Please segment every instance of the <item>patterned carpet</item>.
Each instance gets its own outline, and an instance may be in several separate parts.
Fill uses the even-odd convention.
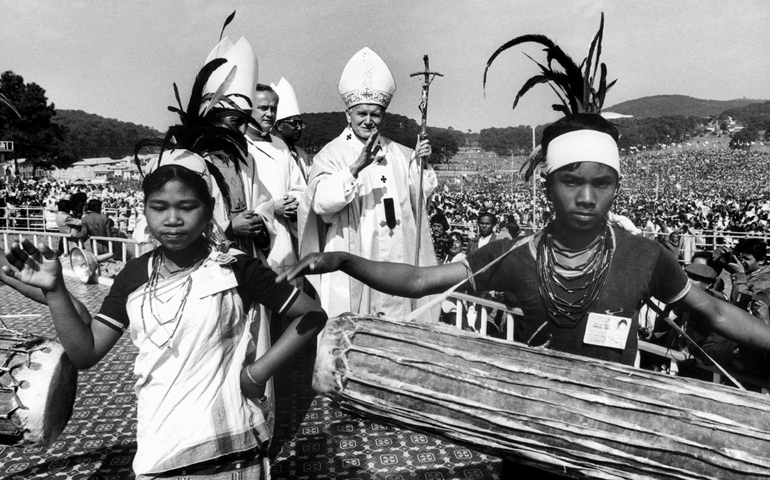
[[[275,436],[271,447],[272,475],[273,479],[373,479],[402,480],[499,479],[500,459],[436,438],[341,412],[325,398],[316,396],[310,387],[314,352],[310,350],[277,378],[277,420]],[[125,334],[112,351],[95,367],[79,375],[75,408],[70,422],[58,440],[50,446],[22,448],[0,446],[0,479],[88,479],[114,480],[132,478],[131,464],[135,449],[136,413],[132,369],[136,350]],[[0,317],[8,328],[51,337],[55,336],[47,308],[26,299],[6,286],[0,286]],[[95,313],[108,289],[98,285],[86,286],[68,278],[68,287]]]

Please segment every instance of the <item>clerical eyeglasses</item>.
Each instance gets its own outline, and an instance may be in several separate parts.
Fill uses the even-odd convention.
[[[291,121],[282,121],[282,123],[289,125],[294,128],[302,128],[304,129],[306,125],[304,121],[302,120],[295,120]]]

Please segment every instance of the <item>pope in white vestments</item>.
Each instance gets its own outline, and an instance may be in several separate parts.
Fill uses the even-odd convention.
[[[349,126],[314,157],[308,180],[308,187],[299,208],[300,248],[301,257],[319,251],[345,251],[373,260],[414,264],[417,247],[417,210],[422,208],[420,266],[436,265],[425,206],[437,183],[434,171],[427,164],[424,172],[422,204],[418,206],[419,192],[420,158],[430,154],[428,141],[419,141],[417,152],[381,136],[378,129],[396,86],[385,63],[373,52],[366,47],[351,59],[340,80],[340,92],[346,103]],[[383,294],[340,272],[307,277],[319,293],[323,307],[330,317],[346,312],[383,315],[401,319],[421,303],[409,299]]]

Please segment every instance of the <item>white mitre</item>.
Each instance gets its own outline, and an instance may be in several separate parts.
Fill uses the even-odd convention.
[[[377,54],[367,47],[364,47],[349,60],[342,73],[338,86],[338,90],[347,108],[360,104],[377,104],[387,109],[396,89],[395,81],[389,69],[385,63]]]
[[[249,42],[242,36],[234,46],[228,37],[224,37],[212,50],[206,60],[206,64],[217,58],[225,58],[227,62],[214,71],[209,78],[203,90],[204,95],[216,92],[234,68],[236,68],[233,80],[225,90],[225,94],[243,110],[253,110],[255,92],[258,76],[258,60]],[[228,105],[221,105],[226,108],[232,108]]]
[[[286,79],[282,77],[277,85],[272,83],[270,85],[279,97],[279,102],[277,108],[276,121],[277,121],[294,116],[300,115],[300,111],[295,92],[291,84]]]

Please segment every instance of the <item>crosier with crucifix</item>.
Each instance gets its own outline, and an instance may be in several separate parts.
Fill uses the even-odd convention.
[[[421,126],[420,139],[427,139],[427,116],[430,84],[436,76],[443,76],[443,74],[436,72],[431,72],[429,66],[429,58],[427,54],[423,58],[425,67],[424,71],[411,74],[411,77],[418,76],[422,76],[422,95],[419,107],[421,114]],[[422,206],[424,202],[423,195],[423,184],[424,166],[427,161],[428,156],[419,158],[420,168],[418,195],[418,205]],[[422,207],[417,210],[416,226],[417,224],[417,250],[415,256],[415,265],[419,265],[420,251],[419,253],[420,245],[421,226],[423,221],[422,214]]]
[[[373,260],[385,260],[414,264],[419,253],[419,265],[435,265],[435,256],[427,222],[417,223],[417,215],[426,220],[425,201],[437,186],[436,173],[428,166],[421,175],[420,159],[430,156],[431,148],[428,139],[419,139],[414,149],[398,144],[387,137],[387,108],[395,88],[395,82],[385,63],[371,50],[363,49],[350,60],[340,79],[339,90],[346,107],[347,128],[316,155],[309,175],[307,191],[299,208],[300,252],[302,256],[318,252],[348,252]],[[410,300],[378,292],[343,274],[332,274],[308,278],[319,293],[323,307],[333,316],[346,312],[383,314],[394,318],[403,317],[415,309]],[[422,188],[418,184],[422,175]]]

